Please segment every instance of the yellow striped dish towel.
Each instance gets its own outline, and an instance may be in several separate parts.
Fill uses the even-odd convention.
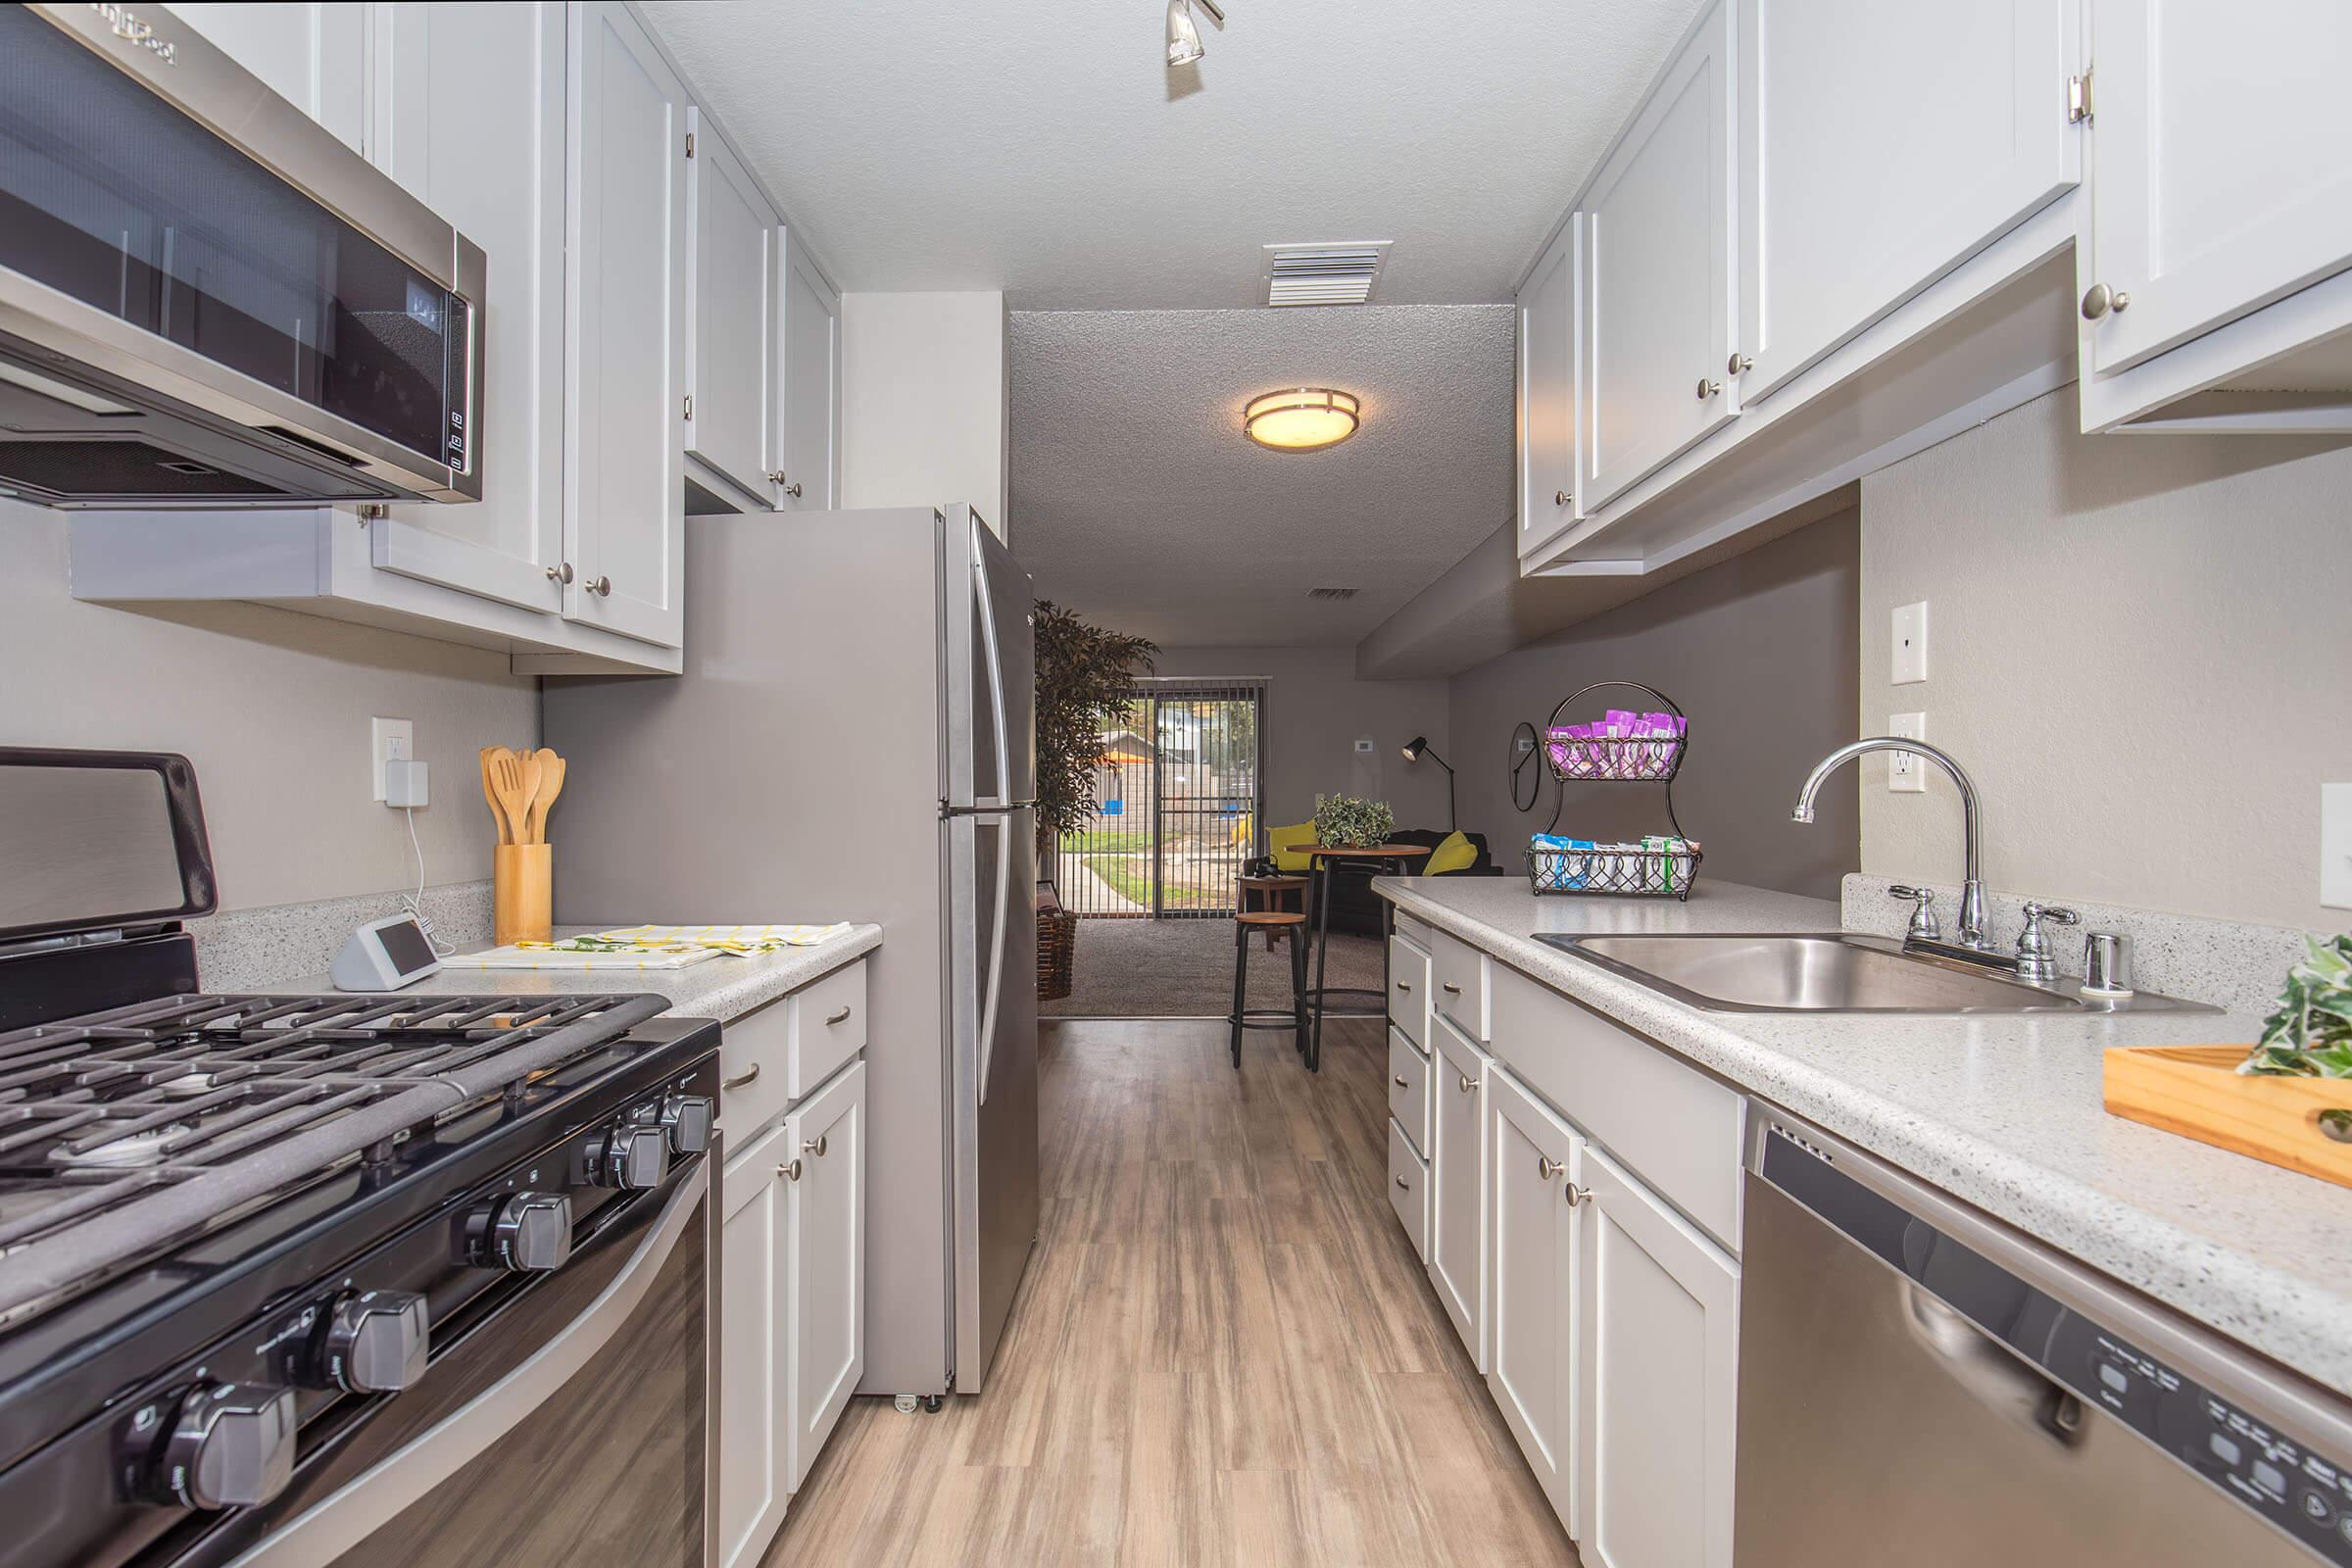
[[[497,969],[594,970],[676,970],[723,956],[753,956],[791,947],[816,946],[850,933],[849,923],[827,924],[646,925],[542,942],[523,943],[442,958],[443,967]]]

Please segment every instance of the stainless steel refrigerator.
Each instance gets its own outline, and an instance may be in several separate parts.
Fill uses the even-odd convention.
[[[871,920],[885,933],[869,962],[866,1395],[979,1392],[1026,1268],[1040,1217],[1035,976],[1034,674],[1030,578],[968,506],[811,514],[688,518],[684,671],[676,677],[550,677],[543,696],[544,741],[568,759],[567,786],[553,822],[558,922]]]

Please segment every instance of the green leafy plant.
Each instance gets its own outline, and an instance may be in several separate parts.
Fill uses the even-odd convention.
[[[1151,670],[1159,648],[1148,639],[1120,634],[1091,625],[1074,612],[1044,599],[1035,603],[1037,822],[1040,856],[1047,856],[1058,835],[1081,829],[1096,810],[1097,763],[1102,749],[1102,732],[1124,720],[1136,673]]]
[[[2245,1074],[2352,1078],[2352,934],[2342,934],[2324,942],[2307,937],[2308,957],[2291,968],[2277,1009],[2267,1018],[2261,1041],[2237,1070]]]
[[[1342,795],[1317,796],[1313,821],[1319,846],[1360,848],[1386,843],[1395,828],[1395,815],[1389,804]]]

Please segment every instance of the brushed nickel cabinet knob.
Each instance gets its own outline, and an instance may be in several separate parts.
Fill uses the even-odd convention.
[[[1563,489],[1555,493],[1554,506],[1564,507],[1569,505],[1571,498],[1568,492]]]
[[[1720,394],[1723,385],[1720,381],[1702,377],[1696,383],[1696,396],[1699,401],[1704,402]]]
[[[545,568],[545,574],[549,579],[567,585],[574,579],[574,572],[571,564],[564,562],[558,565]]]
[[[1727,374],[1733,376],[1739,375],[1753,368],[1752,358],[1735,351],[1731,355],[1727,364]]]
[[[612,581],[608,575],[600,575],[587,585],[589,591],[601,597],[609,597],[612,591]]]
[[[2132,298],[2128,292],[2113,290],[2105,283],[2094,283],[2082,296],[2081,312],[2084,319],[2097,321],[2112,312],[2120,314],[2127,309]]]

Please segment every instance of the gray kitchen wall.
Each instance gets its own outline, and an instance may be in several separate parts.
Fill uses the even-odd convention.
[[[2060,901],[2071,899],[2319,929],[2352,926],[2352,913],[2318,905],[2320,784],[2352,780],[2352,445],[2312,438],[2082,434],[2070,386],[1863,480],[1860,723],[1875,730],[1891,711],[1925,711],[1928,736],[1969,767],[1984,799],[1984,874],[1993,887]],[[1861,868],[1874,875],[1956,880],[1961,859],[1959,816],[1947,786],[1932,776],[1928,794],[1887,794],[1882,764],[1865,760]],[[1887,681],[1891,609],[1929,601],[1929,680],[1897,687]]]
[[[535,745],[538,731],[537,680],[509,673],[506,656],[258,607],[224,606],[149,614],[79,603],[69,597],[66,514],[0,500],[0,744],[172,751],[187,754],[197,769],[224,908],[246,908],[413,888],[416,874],[404,814],[369,800],[369,716],[414,719],[418,756],[430,763],[431,805],[415,814],[430,882],[443,885],[490,875],[490,828],[478,782],[475,754],[485,744]]]
[[[1446,822],[1446,774],[1435,762],[1406,763],[1399,749],[1417,735],[1426,735],[1436,752],[1459,765],[1450,743],[1447,685],[1443,680],[1366,681],[1354,677],[1352,648],[1255,648],[1163,649],[1155,666],[1157,675],[1213,678],[1262,676],[1268,680],[1262,719],[1269,826],[1309,819],[1317,794],[1344,793],[1391,803],[1400,827],[1442,828]],[[1354,743],[1368,736],[1373,743],[1370,753],[1358,753]]]
[[[1463,825],[1489,835],[1498,861],[1517,874],[1527,836],[1546,825],[1561,787],[1566,793],[1558,830],[1586,838],[1631,838],[1667,828],[1658,787],[1639,784],[1555,786],[1545,775],[1535,810],[1516,812],[1510,795],[1510,738],[1523,718],[1542,730],[1553,706],[1588,682],[1617,678],[1644,681],[1665,693],[1690,715],[1690,750],[1674,791],[1684,829],[1704,847],[1704,876],[1832,899],[1859,861],[1855,780],[1848,775],[1825,790],[1812,827],[1791,823],[1789,809],[1805,774],[1820,757],[1855,736],[1852,695],[1857,689],[1858,518],[1849,509],[1451,679],[1449,722],[1461,774]],[[1651,709],[1640,692],[1594,692],[1562,721],[1596,719],[1608,708]]]

